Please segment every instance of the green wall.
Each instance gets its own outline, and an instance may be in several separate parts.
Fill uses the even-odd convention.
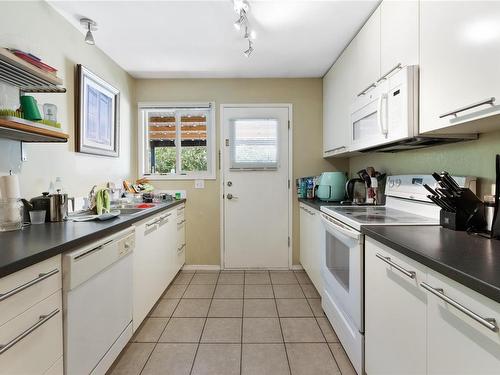
[[[368,166],[372,166],[389,174],[404,174],[417,173],[428,174],[434,171],[446,170],[454,175],[467,175],[479,177],[479,185],[478,194],[481,198],[485,194],[489,194],[495,179],[495,155],[500,152],[500,132],[481,134],[478,140],[438,146],[417,150],[386,154],[382,153],[370,153],[350,158],[349,163],[351,177],[356,172]]]

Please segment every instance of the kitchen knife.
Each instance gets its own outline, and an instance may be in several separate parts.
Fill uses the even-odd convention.
[[[449,174],[448,172],[442,172],[441,178],[442,176],[442,181],[443,181],[447,182],[445,183],[451,188],[449,189],[458,195],[462,194],[461,193],[461,189],[459,185],[456,182]]]
[[[434,196],[440,195],[438,193],[427,184],[423,184],[424,188]]]

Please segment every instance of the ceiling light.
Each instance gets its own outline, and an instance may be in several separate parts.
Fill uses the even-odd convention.
[[[80,23],[84,26],[87,31],[87,32],[84,39],[86,43],[91,45],[95,45],[95,41],[92,32],[93,31],[97,30],[97,23],[94,21],[88,18],[80,18]]]
[[[244,56],[248,58],[249,56],[250,58],[250,56],[254,50],[253,45],[253,43],[250,39],[249,41],[249,48],[243,52]]]

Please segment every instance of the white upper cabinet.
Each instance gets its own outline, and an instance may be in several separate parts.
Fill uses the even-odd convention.
[[[351,43],[350,48],[354,48],[355,52],[355,58],[353,66],[356,73],[353,80],[355,93],[358,94],[365,90],[368,86],[376,82],[379,78],[381,74],[380,66],[381,46],[381,26],[380,7],[378,7],[365,24],[356,37],[354,41],[356,43]]]
[[[412,65],[417,65],[419,62],[419,50],[418,46],[419,34],[419,1],[384,1],[380,6],[380,23],[381,37],[380,41],[381,49],[381,65],[380,69],[382,76],[400,64],[403,66]]]
[[[428,340],[428,375],[455,374],[500,374],[500,334],[497,328],[500,322],[500,304],[481,295],[429,269],[427,281],[428,305],[428,326],[427,330]]]
[[[342,54],[334,65],[323,79],[323,149],[325,157],[346,153],[348,150],[350,135],[349,131],[350,127],[350,105],[352,101],[354,91],[353,86],[349,84],[355,75],[355,71],[353,65],[353,50],[350,45]]]
[[[420,132],[455,133],[473,133],[494,128],[498,129],[498,121],[492,121],[491,115],[500,113],[500,29],[500,2],[482,1],[438,1],[421,1],[420,6],[420,128]],[[492,97],[496,98],[495,106],[485,103]],[[456,117],[452,114],[448,116],[443,115],[461,109],[466,109],[458,113]]]

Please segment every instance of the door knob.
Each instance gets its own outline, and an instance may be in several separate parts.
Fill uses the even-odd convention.
[[[237,199],[237,197],[233,196],[230,192],[229,194],[228,192],[227,197],[228,200]]]

